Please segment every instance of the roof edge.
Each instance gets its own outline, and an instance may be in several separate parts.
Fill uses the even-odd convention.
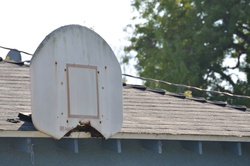
[[[11,137],[28,138],[52,138],[52,137],[42,132],[38,131],[0,131],[0,138],[3,137]],[[90,133],[82,132],[72,132],[70,136],[66,137],[63,138],[91,138],[91,134]]]
[[[191,135],[176,135],[158,134],[135,134],[121,133],[117,133],[117,134],[111,137],[111,139],[141,139],[160,140],[170,140],[189,141],[210,141],[229,142],[250,142],[250,137],[246,137],[228,136],[209,136]]]
[[[189,135],[177,135],[157,134],[137,134],[121,133],[121,132],[112,136],[110,139],[138,139],[159,140],[169,140],[190,141],[207,141],[228,142],[250,142],[250,137],[246,137],[226,136],[209,136]],[[52,138],[52,137],[39,131],[0,131],[0,138],[3,137],[10,137],[29,138]],[[91,138],[91,137],[90,133],[82,132],[74,132],[68,137],[63,137],[66,138]]]

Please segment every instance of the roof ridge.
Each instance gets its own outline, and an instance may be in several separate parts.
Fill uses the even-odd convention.
[[[193,101],[203,103],[207,103],[223,107],[227,107],[242,111],[246,111],[249,110],[250,112],[250,108],[249,108],[244,105],[231,105],[224,101],[220,101],[216,100],[212,101],[213,100],[209,100],[203,97],[188,97],[183,93],[177,93],[166,91],[165,89],[157,88],[148,87],[143,85],[131,84],[123,83],[123,86],[127,88],[131,88],[144,91],[147,91],[163,95],[166,95],[179,98],[182,99],[192,100]]]

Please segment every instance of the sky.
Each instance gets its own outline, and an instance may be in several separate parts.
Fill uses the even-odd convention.
[[[121,61],[121,57],[124,53],[123,50],[124,46],[128,45],[129,43],[127,39],[128,33],[124,32],[124,28],[129,24],[133,24],[132,18],[135,14],[132,9],[130,0],[54,0],[45,0],[41,1],[35,0],[7,0],[5,1],[1,1],[0,10],[1,19],[0,30],[0,46],[12,48],[27,52],[33,54],[38,46],[47,35],[54,30],[62,26],[70,24],[78,24],[92,29],[105,39],[112,49],[117,57],[118,61]],[[136,75],[138,74],[134,68],[135,61],[130,61],[130,65],[126,66],[121,66],[122,72],[127,74]],[[141,81],[137,79],[127,78],[127,83],[134,84],[141,84]],[[0,56],[4,58],[7,55],[8,51],[0,48]],[[240,76],[244,80],[244,75],[235,70],[230,72]],[[30,59],[32,56],[22,54],[24,60]],[[227,64],[234,64],[237,62],[231,62],[227,60]]]
[[[104,38],[113,50],[119,61],[123,52],[123,46],[128,45],[127,34],[124,30],[127,24],[131,24],[133,15],[132,9],[130,5],[130,0],[69,0],[45,0],[41,1],[35,0],[9,0],[7,1],[1,1],[0,10],[1,19],[0,34],[0,46],[13,48],[33,54],[38,46],[47,35],[54,30],[64,25],[73,24],[78,24],[92,29]],[[125,72],[128,74],[137,75],[132,63],[131,65],[127,67]],[[8,51],[0,48],[0,56],[4,58],[7,55]],[[23,61],[32,58],[28,55],[22,54]],[[130,83],[136,83],[136,80],[130,79]]]

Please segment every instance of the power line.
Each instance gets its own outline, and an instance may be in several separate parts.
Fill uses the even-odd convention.
[[[15,49],[6,47],[0,46],[0,48],[10,50],[15,50],[21,53],[27,54],[28,55],[32,55],[30,56],[34,55],[24,51],[22,51]]]
[[[127,74],[122,74],[122,75],[138,79],[141,79],[142,80],[155,82],[167,85],[178,87],[182,87],[184,88],[197,90],[202,92],[206,92],[220,94],[228,96],[233,97],[243,98],[250,99],[250,96],[242,95],[238,95],[226,92],[222,92],[213,90],[208,90],[192,86],[191,86],[180,84],[171,83],[169,82],[155,79],[143,77],[139,77]],[[16,49],[0,46],[0,48],[5,49],[11,50],[15,50],[21,53],[27,54],[28,55],[32,55],[30,56],[34,55],[24,51],[21,51]]]
[[[127,74],[122,74],[122,75],[138,79],[146,81],[150,81],[159,83],[172,86],[178,87],[182,87],[184,88],[197,90],[202,92],[206,92],[220,94],[232,97],[243,98],[250,99],[250,96],[242,95],[237,95],[230,93],[226,92],[222,92],[213,90],[208,90],[192,86],[191,86],[180,84],[171,83],[169,82],[155,79],[143,77],[139,77]]]

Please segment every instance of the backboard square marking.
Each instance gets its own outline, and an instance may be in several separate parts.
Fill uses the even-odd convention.
[[[71,118],[80,118],[99,119],[99,98],[98,83],[97,66],[93,66],[76,64],[66,64],[67,86],[68,109],[68,117]]]

